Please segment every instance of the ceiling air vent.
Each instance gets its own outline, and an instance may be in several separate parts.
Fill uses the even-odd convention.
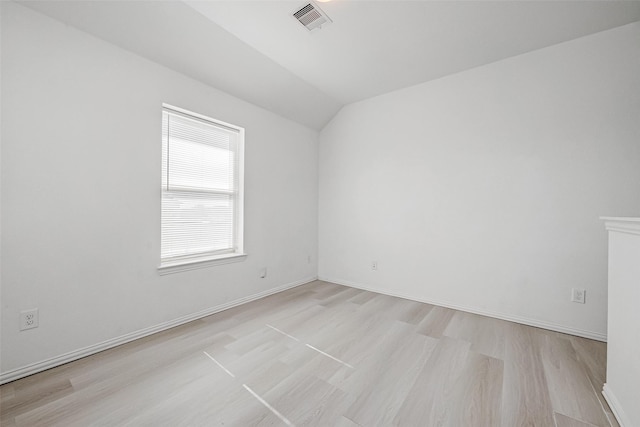
[[[330,18],[316,5],[313,3],[309,3],[294,13],[293,12],[293,16],[306,28],[310,31],[321,27],[324,23],[328,23],[332,22]]]

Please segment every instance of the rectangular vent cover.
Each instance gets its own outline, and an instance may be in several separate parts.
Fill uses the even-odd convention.
[[[306,28],[310,31],[321,27],[324,23],[328,23],[332,22],[330,18],[316,5],[312,3],[309,3],[294,13],[293,16]]]

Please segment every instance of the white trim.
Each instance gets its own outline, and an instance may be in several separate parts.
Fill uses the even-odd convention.
[[[244,132],[244,128],[230,123],[226,122],[201,114],[188,110],[165,103],[162,103],[162,108],[169,111],[190,119],[198,119],[202,121],[208,122],[215,125],[228,128],[230,130],[237,132]]]
[[[404,294],[388,292],[370,287],[357,283],[333,278],[319,277],[319,280],[386,295],[410,300],[439,306],[490,317],[526,325],[559,332],[605,342],[607,341],[607,335],[602,333],[583,330],[545,321],[496,312],[478,309],[473,307],[465,306],[444,301],[433,300],[418,298]]]
[[[605,226],[606,230],[611,231],[632,234],[640,235],[640,218],[628,217],[600,217],[601,220],[605,221]]]
[[[606,382],[603,387],[602,394],[609,405],[620,427],[629,427],[632,425],[628,417],[622,408],[618,400],[613,393],[613,392]]]
[[[233,228],[233,249],[230,253],[218,255],[197,254],[191,258],[179,259],[171,259],[162,260],[158,269],[160,275],[168,274],[235,262],[243,261],[246,257],[244,250],[244,161],[245,129],[241,127],[162,102],[163,122],[162,132],[163,152],[163,173],[169,158],[165,159],[165,136],[165,113],[169,117],[173,115],[221,129],[237,136],[237,148],[231,151],[235,153],[237,170],[234,171],[237,178],[237,187],[232,190],[226,191],[217,190],[213,191],[195,191],[199,193],[216,194],[230,194],[235,201],[234,216],[232,224]],[[163,203],[165,193],[173,191],[166,175],[167,186],[162,185]],[[175,191],[179,194],[183,190],[191,193],[192,189],[177,187]],[[167,138],[170,136],[169,128],[167,128]],[[170,139],[166,139],[168,144]]]
[[[204,258],[199,258],[169,262],[162,264],[157,268],[160,275],[163,275],[203,268],[219,265],[244,261],[248,254],[240,253],[230,253],[232,254],[227,254]]]
[[[0,373],[0,385],[9,382],[88,356],[171,328],[256,300],[314,281],[318,278],[314,276],[290,283],[213,307],[169,321],[136,331],[96,344],[69,352],[61,355],[5,372]]]

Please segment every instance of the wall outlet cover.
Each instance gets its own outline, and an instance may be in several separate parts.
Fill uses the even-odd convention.
[[[572,294],[571,301],[574,302],[578,303],[585,304],[586,298],[586,290],[584,289],[572,288]]]
[[[39,323],[38,309],[36,307],[35,309],[25,310],[20,312],[20,331],[36,328],[38,327]]]

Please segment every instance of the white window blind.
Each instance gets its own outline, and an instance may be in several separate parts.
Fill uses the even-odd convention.
[[[188,262],[203,258],[209,258],[242,252],[242,211],[241,176],[243,133],[241,129],[190,113],[165,106],[163,110],[162,133],[162,191],[161,214],[161,259],[163,263]]]

